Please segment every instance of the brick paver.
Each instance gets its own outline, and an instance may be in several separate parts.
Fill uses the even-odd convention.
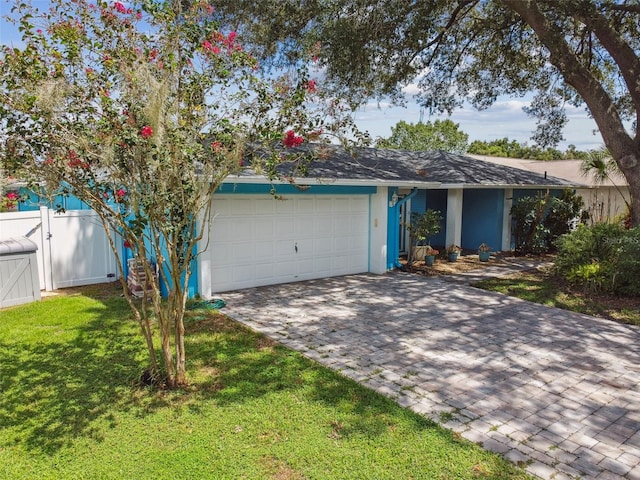
[[[228,315],[416,411],[514,461],[528,460],[528,472],[543,478],[640,478],[640,328],[542,306],[468,286],[464,282],[393,272],[385,276],[358,275],[258,288],[224,294]]]

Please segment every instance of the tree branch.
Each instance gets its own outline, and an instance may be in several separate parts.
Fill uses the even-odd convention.
[[[640,60],[632,49],[628,44],[610,24],[606,18],[594,8],[588,16],[577,10],[574,14],[575,17],[591,28],[602,44],[617,64],[626,84],[636,111],[636,124],[640,126]]]
[[[560,31],[552,25],[539,9],[534,0],[501,0],[505,6],[520,15],[523,19],[535,32],[541,43],[546,47],[550,54],[550,61],[559,71],[567,83],[573,87],[580,95],[587,105],[600,130],[602,136],[608,148],[615,157],[619,158],[634,150],[634,143],[626,131],[615,104],[607,92],[588,69],[583,65],[572,51]]]

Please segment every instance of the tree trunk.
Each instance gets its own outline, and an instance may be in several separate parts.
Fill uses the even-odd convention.
[[[540,41],[550,53],[549,61],[555,66],[566,82],[574,88],[585,102],[599,129],[605,144],[623,173],[629,185],[632,209],[632,226],[640,226],[640,150],[637,137],[633,139],[626,130],[614,101],[599,81],[587,67],[581,63],[562,35],[545,16],[535,0],[501,0],[505,6],[518,14],[534,31]],[[604,45],[617,60],[623,76],[627,81],[636,112],[640,110],[640,90],[635,69],[639,62],[631,50],[615,45],[606,35],[612,32],[605,31],[605,26],[601,22],[592,25]]]
[[[631,199],[631,222],[633,227],[640,226],[640,151],[634,155],[629,155],[619,160],[615,159],[622,170],[627,180]]]

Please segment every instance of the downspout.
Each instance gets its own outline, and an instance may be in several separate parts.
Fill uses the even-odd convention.
[[[396,223],[398,218],[399,208],[401,206],[409,200],[417,195],[418,190],[415,186],[409,194],[404,197],[397,202],[395,206],[390,207],[394,209]],[[397,248],[394,253],[395,261],[395,267],[398,268],[403,267],[399,260],[399,244]],[[397,225],[396,231],[395,235],[397,236],[399,232],[400,225]]]

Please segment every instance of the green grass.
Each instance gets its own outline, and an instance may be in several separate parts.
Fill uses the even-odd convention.
[[[506,278],[494,278],[483,280],[474,284],[475,287],[498,292],[540,304],[546,305],[635,325],[640,325],[640,299],[633,297],[624,297],[588,292],[569,284],[554,274],[552,269],[520,273]]]
[[[177,391],[160,391],[137,386],[137,380],[146,363],[144,344],[122,298],[76,294],[0,311],[0,478],[7,479],[345,479],[519,479],[528,477],[513,465],[379,395],[213,312],[199,311],[189,312],[187,340],[190,387]]]

